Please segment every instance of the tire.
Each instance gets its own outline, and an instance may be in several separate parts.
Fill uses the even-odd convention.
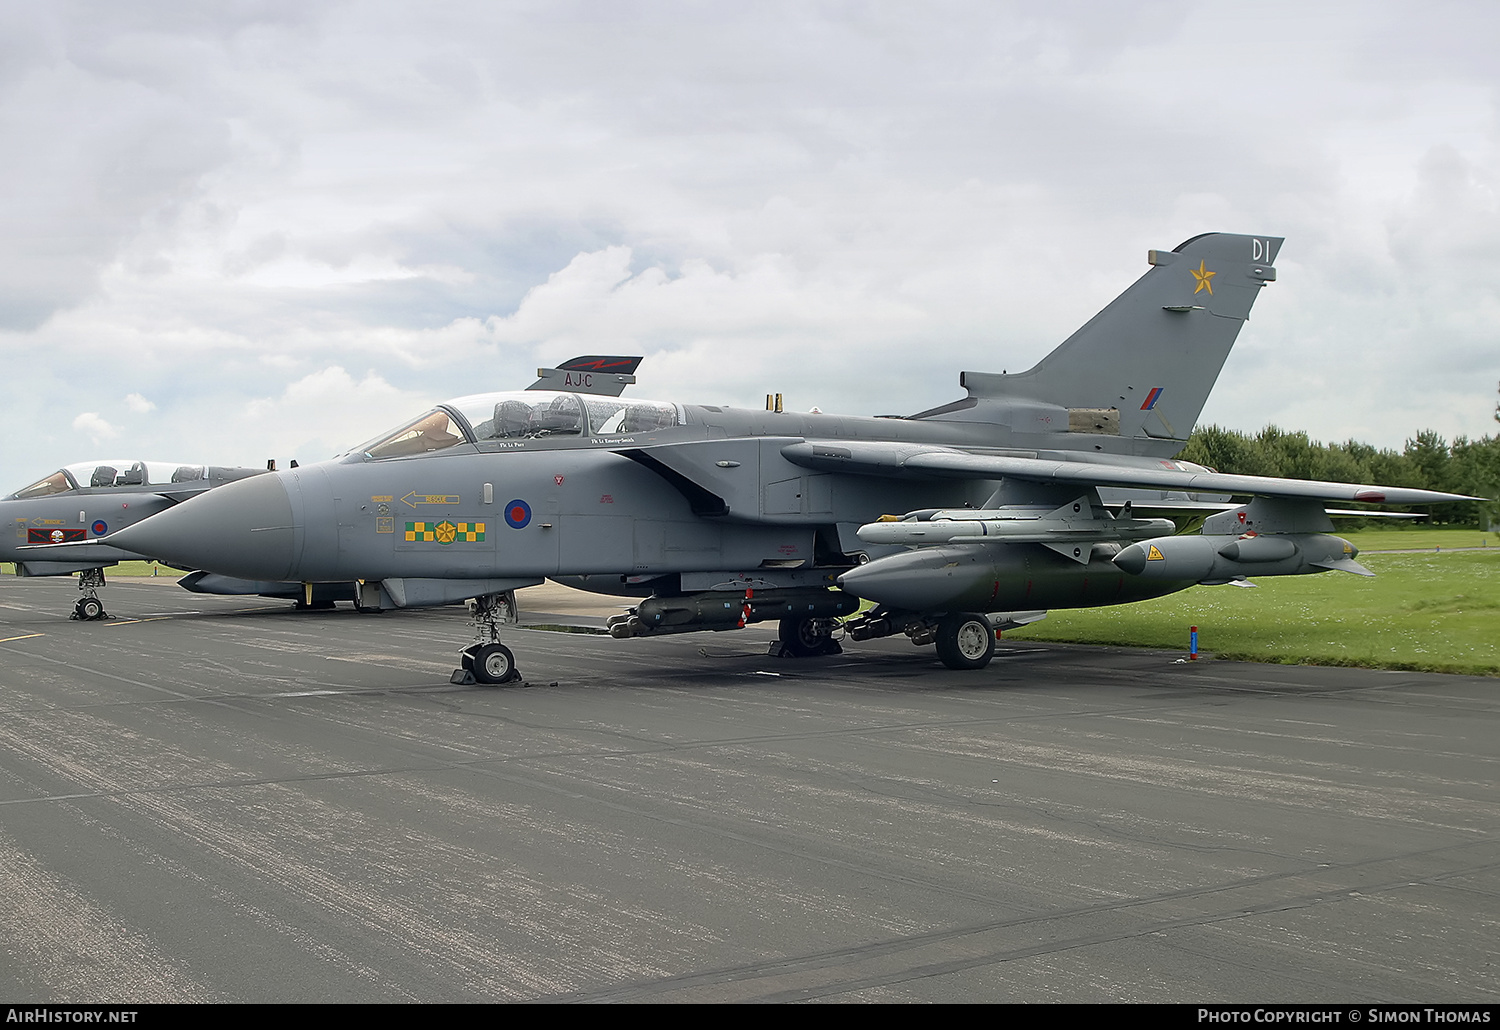
[[[780,619],[778,626],[778,638],[789,647],[793,655],[800,657],[808,657],[824,653],[832,639],[831,620],[813,618],[793,617]]]
[[[994,631],[988,619],[983,614],[961,613],[945,617],[939,625],[936,641],[938,656],[946,667],[957,670],[978,670],[989,664],[995,649]]]
[[[479,647],[474,651],[472,669],[476,681],[486,684],[503,684],[519,677],[516,671],[513,653],[506,646],[496,643],[491,643]]]
[[[96,598],[85,598],[78,601],[77,612],[79,620],[90,621],[98,620],[104,617],[104,610],[101,602]]]

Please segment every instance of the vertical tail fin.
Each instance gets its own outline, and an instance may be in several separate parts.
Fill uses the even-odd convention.
[[[1261,287],[1276,278],[1273,264],[1283,238],[1212,233],[1194,237],[1171,251],[1150,251],[1151,270],[1031,369],[1017,374],[962,372],[971,412],[951,417],[1001,422],[1017,437],[1045,436],[1050,447],[1172,456],[1185,444]],[[1107,445],[1100,437],[1117,439]]]

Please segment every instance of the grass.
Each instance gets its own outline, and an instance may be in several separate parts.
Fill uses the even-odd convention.
[[[106,570],[106,576],[129,577],[151,576],[178,577],[185,575],[184,571],[154,562],[142,561],[125,561]]]
[[[1500,548],[1500,533],[1486,532],[1470,527],[1429,526],[1425,525],[1386,526],[1341,533],[1336,520],[1334,533],[1349,540],[1363,552],[1391,550],[1450,548]]]
[[[1290,664],[1308,664],[1500,675],[1500,546],[1487,551],[1362,555],[1359,560],[1378,575],[1372,579],[1339,573],[1265,578],[1256,589],[1197,586],[1178,594],[1150,601],[1101,609],[1055,610],[1043,621],[1005,634],[1006,638],[1106,644],[1188,650],[1189,626],[1197,625],[1201,650],[1223,658]]]

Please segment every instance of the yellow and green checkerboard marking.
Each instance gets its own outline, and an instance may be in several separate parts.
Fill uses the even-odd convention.
[[[455,542],[485,542],[486,523],[453,522],[445,520],[437,523],[423,522],[405,522],[405,542],[433,542],[443,545],[451,544]]]

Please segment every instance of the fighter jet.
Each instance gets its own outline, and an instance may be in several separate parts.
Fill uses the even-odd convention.
[[[80,595],[74,605],[73,619],[94,620],[108,617],[97,591],[106,584],[103,570],[120,562],[148,557],[99,541],[106,535],[147,518],[213,488],[265,472],[261,469],[208,466],[172,462],[107,459],[73,463],[0,499],[0,528],[0,557],[0,561],[13,562],[19,576],[57,576],[78,573]],[[62,543],[83,545],[42,550],[41,546]]]
[[[0,532],[0,561],[12,562],[20,576],[57,576],[79,574],[79,591],[72,618],[87,621],[109,618],[98,592],[105,584],[104,569],[127,560],[150,559],[98,540],[112,529],[119,530],[213,488],[274,469],[274,461],[265,469],[193,465],[173,462],[103,459],[74,463],[0,499],[0,526],[13,526],[14,533]],[[294,600],[298,608],[327,608],[341,600],[358,600],[353,582],[311,584],[243,579],[191,568],[177,583],[190,592],[225,595],[253,595]],[[584,355],[541,370],[529,390],[556,390],[617,396],[632,382],[641,356]]]
[[[518,674],[498,627],[513,615],[510,591],[549,579],[638,601],[609,624],[617,638],[737,627],[775,618],[783,653],[806,656],[838,650],[838,636],[858,640],[902,632],[917,644],[935,643],[944,665],[980,669],[991,659],[997,629],[1034,620],[1050,609],[1115,604],[1155,597],[1198,584],[1338,570],[1364,574],[1351,543],[1332,535],[1325,502],[1424,503],[1457,499],[1430,491],[1227,475],[1173,458],[1183,446],[1261,288],[1273,281],[1281,238],[1215,233],[1148,255],[1149,271],[1033,368],[1016,374],[961,372],[962,399],[906,417],[864,417],[684,404],[545,390],[468,395],[434,408],[334,460],[233,484],[107,537],[120,547],[227,575],[318,584],[357,581],[362,605],[400,608],[473,599],[475,641],[462,651],[455,681],[506,682]],[[1175,536],[1173,522],[1106,507],[1100,488],[1230,494],[1251,499],[1207,519],[1196,536]]]

